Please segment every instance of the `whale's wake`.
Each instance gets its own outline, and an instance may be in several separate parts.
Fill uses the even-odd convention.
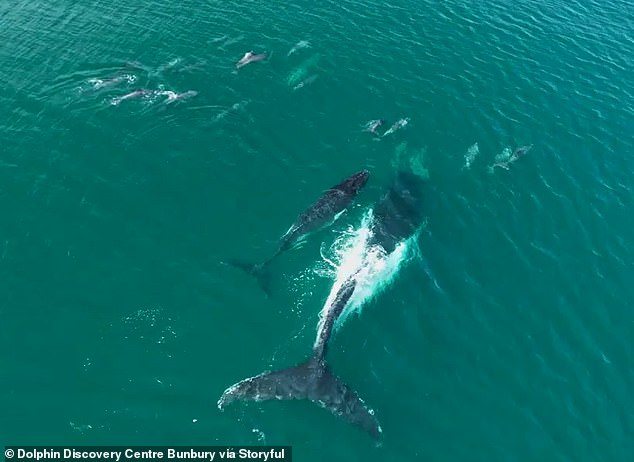
[[[329,255],[321,255],[330,267],[329,272],[334,281],[328,297],[320,314],[320,322],[317,329],[321,328],[326,310],[331,306],[335,298],[345,282],[353,275],[357,281],[356,288],[354,292],[336,323],[335,328],[341,327],[351,313],[359,313],[364,306],[384,290],[393,280],[405,262],[415,254],[413,247],[415,246],[417,234],[397,244],[395,250],[388,255],[380,245],[371,245],[373,214],[373,210],[369,209],[364,216],[358,229],[345,232],[335,241],[329,250]]]

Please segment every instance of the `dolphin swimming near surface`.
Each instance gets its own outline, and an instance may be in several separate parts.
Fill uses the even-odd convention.
[[[465,162],[462,168],[463,170],[466,169],[470,169],[470,168],[473,163],[473,162],[478,155],[479,153],[479,145],[476,141],[474,144],[470,146],[464,156]]]
[[[410,120],[409,118],[402,118],[398,120],[382,135],[383,137],[391,134],[398,130],[407,126]]]
[[[315,82],[319,76],[316,74],[308,77],[293,87],[293,91],[295,91]]]
[[[177,93],[173,91],[169,90],[165,90],[157,92],[157,95],[167,96],[166,103],[167,105],[173,102],[190,98],[195,96],[199,93],[195,90],[191,90],[181,93]]]
[[[212,123],[218,122],[228,116],[231,112],[236,112],[246,107],[246,105],[250,103],[250,100],[243,100],[243,101],[235,103],[230,107],[222,111],[216,115],[212,121]]]
[[[491,171],[496,167],[500,167],[509,170],[510,165],[528,153],[533,147],[533,145],[525,145],[527,146],[522,146],[516,149],[512,155],[508,159],[504,161],[500,161],[496,163],[491,166]]]
[[[533,145],[525,145],[527,146],[523,146],[516,149],[512,157],[512,161],[518,159],[526,154],[532,149]]]
[[[311,46],[309,42],[305,40],[301,40],[291,48],[292,49],[288,52],[287,56],[289,56],[298,51],[302,49],[307,48]]]
[[[385,123],[385,119],[375,119],[367,122],[364,126],[364,131],[376,135],[378,135],[377,130]]]
[[[230,37],[225,35],[224,37],[218,39],[214,39],[211,43],[218,43],[224,40],[224,43],[220,44],[220,46],[218,46],[218,49],[223,50],[225,50],[227,46],[232,45],[239,42],[245,38],[245,36],[244,35],[240,35],[236,37]]]
[[[236,64],[236,69],[239,69],[244,66],[250,63],[259,61],[263,60],[267,58],[267,54],[265,53],[256,54],[252,51],[248,51]]]
[[[149,90],[141,88],[129,93],[119,97],[113,98],[111,102],[112,105],[117,105],[119,104],[123,101],[149,95],[151,93]]]
[[[382,266],[401,244],[415,235],[423,223],[424,216],[421,208],[424,180],[419,176],[409,172],[399,171],[392,185],[374,208],[369,227],[369,235],[363,244],[367,254],[382,255],[378,263],[367,257],[346,276],[340,284],[337,279],[322,311],[312,354],[306,362],[286,369],[264,373],[241,381],[226,389],[218,401],[219,409],[234,401],[294,400],[307,399],[366,431],[376,440],[380,438],[382,430],[373,410],[366,405],[356,392],[332,373],[326,361],[327,346],[340,318],[345,318],[345,311],[359,287],[367,282],[363,280],[368,266]]]
[[[88,80],[88,83],[92,84],[94,89],[99,89],[111,87],[123,82],[132,83],[136,81],[137,77],[131,74],[122,75],[106,79],[93,78]]]
[[[251,264],[234,261],[229,262],[234,266],[240,267],[257,277],[263,289],[268,292],[265,269],[278,256],[298,243],[309,234],[318,230],[332,223],[352,202],[356,196],[368,181],[369,173],[366,169],[355,173],[340,183],[326,190],[317,201],[300,214],[288,230],[280,239],[278,249],[269,259],[259,264]]]

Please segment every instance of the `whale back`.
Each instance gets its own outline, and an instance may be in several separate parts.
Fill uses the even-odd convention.
[[[398,242],[408,238],[415,233],[424,221],[423,205],[425,197],[425,181],[422,177],[406,171],[398,171],[393,183],[374,209],[373,236],[376,243],[382,246],[387,253],[392,252]]]
[[[367,182],[369,177],[369,172],[365,169],[350,176],[340,183],[326,190],[316,202],[299,215],[291,227],[281,239],[281,248],[287,249],[301,236],[319,229],[332,223],[338,216],[342,212],[350,205],[357,195]]]

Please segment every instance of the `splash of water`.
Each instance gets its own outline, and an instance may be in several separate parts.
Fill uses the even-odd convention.
[[[387,255],[380,245],[371,245],[373,213],[370,209],[363,218],[361,225],[358,229],[345,232],[335,241],[330,250],[331,255],[322,255],[323,260],[330,265],[330,269],[334,282],[328,297],[320,314],[319,331],[325,319],[327,312],[345,281],[353,274],[357,282],[356,289],[336,323],[335,328],[340,328],[352,313],[360,313],[363,306],[378,295],[391,283],[410,253],[408,249],[415,240],[415,236],[398,244],[393,252]]]
[[[512,153],[512,149],[508,146],[504,148],[502,152],[496,155],[495,160],[496,163],[506,162],[511,159]]]

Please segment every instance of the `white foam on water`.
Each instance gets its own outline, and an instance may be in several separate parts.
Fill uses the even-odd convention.
[[[507,147],[504,148],[502,152],[496,155],[495,160],[496,163],[504,162],[509,161],[513,153],[511,148],[507,146]]]
[[[318,331],[322,328],[327,312],[345,281],[354,274],[357,284],[353,294],[336,323],[335,328],[339,328],[353,312],[360,313],[364,305],[384,290],[392,281],[410,254],[409,250],[416,238],[417,233],[409,239],[399,243],[393,252],[386,254],[383,248],[377,245],[371,245],[373,213],[370,209],[364,217],[359,228],[345,233],[336,240],[330,250],[330,255],[321,255],[325,262],[329,264],[334,282],[328,297],[320,313],[320,321],[318,325]]]

